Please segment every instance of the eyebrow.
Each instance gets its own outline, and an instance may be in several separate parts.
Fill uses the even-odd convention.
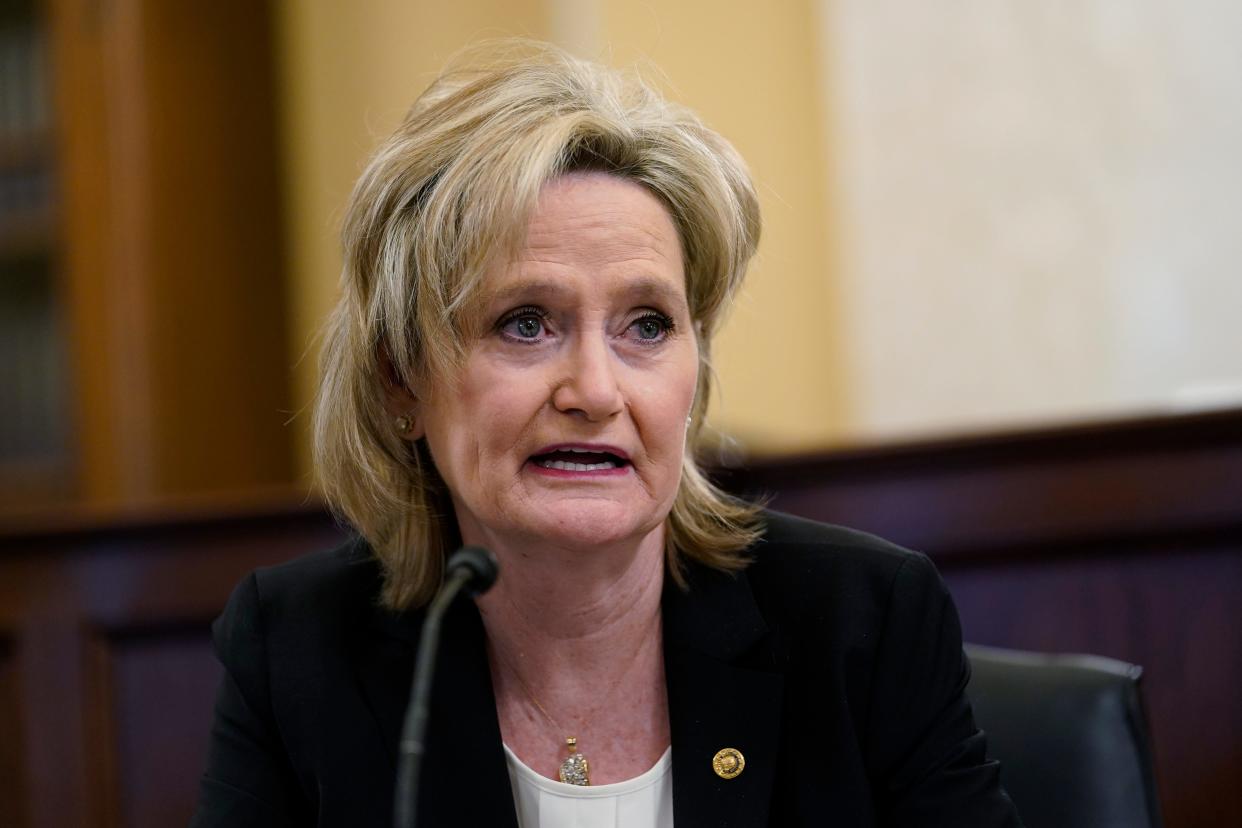
[[[488,295],[487,299],[488,303],[503,304],[517,300],[521,297],[543,298],[552,299],[571,296],[575,291],[560,280],[532,279],[518,281],[500,288]],[[651,277],[641,277],[628,283],[619,293],[625,296],[644,299],[659,300],[672,305],[688,305],[688,301],[678,289],[664,280]]]

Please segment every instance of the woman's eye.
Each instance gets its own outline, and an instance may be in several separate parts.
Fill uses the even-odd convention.
[[[502,333],[515,339],[522,340],[535,340],[546,334],[545,324],[543,315],[532,309],[515,312],[502,321],[499,326]]]
[[[641,318],[632,323],[631,327],[638,339],[646,341],[653,341],[661,339],[667,335],[673,326],[672,320],[662,315],[649,315]]]
[[[514,320],[513,325],[515,331],[518,336],[525,338],[535,338],[542,332],[542,322],[536,316],[524,316]]]

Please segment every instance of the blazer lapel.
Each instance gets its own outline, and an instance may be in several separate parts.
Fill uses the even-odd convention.
[[[441,826],[495,826],[517,828],[514,802],[504,755],[486,654],[483,629],[477,609],[467,597],[456,600],[444,617],[428,723],[427,744],[419,790],[419,824]],[[422,613],[395,614],[376,608],[370,635],[358,654],[359,676],[366,698],[377,723],[377,734],[395,775],[399,740],[409,696],[418,637],[421,632]]]
[[[784,680],[781,674],[755,666],[756,659],[746,659],[768,632],[756,606],[745,573],[729,575],[701,567],[691,567],[690,591],[684,593],[671,583],[666,587],[663,605],[666,673],[673,752],[674,823],[680,828],[767,825],[778,757]],[[717,752],[728,747],[739,751],[746,762],[741,773],[730,779],[720,777],[712,766]]]

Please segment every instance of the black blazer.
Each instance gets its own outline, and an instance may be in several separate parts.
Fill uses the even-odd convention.
[[[955,607],[928,559],[860,533],[768,512],[766,537],[750,551],[755,562],[736,577],[691,564],[688,591],[667,585],[662,606],[677,828],[735,826],[944,826],[978,828],[1020,825],[963,694],[968,677]],[[420,613],[396,614],[377,608],[380,568],[361,541],[254,573],[239,585],[214,629],[217,652],[226,669],[218,697],[196,826],[390,826],[397,745],[421,621]],[[445,620],[420,797],[421,826],[517,826],[478,612],[468,599],[459,599]],[[742,751],[746,769],[730,781],[712,771],[712,757],[724,746]]]

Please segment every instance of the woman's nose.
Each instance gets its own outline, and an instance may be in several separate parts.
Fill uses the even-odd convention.
[[[605,341],[600,337],[588,336],[580,339],[568,354],[565,363],[565,377],[557,386],[553,395],[553,403],[558,410],[568,413],[576,413],[591,421],[601,421],[620,413],[623,407],[623,400],[614,361],[615,357]]]

